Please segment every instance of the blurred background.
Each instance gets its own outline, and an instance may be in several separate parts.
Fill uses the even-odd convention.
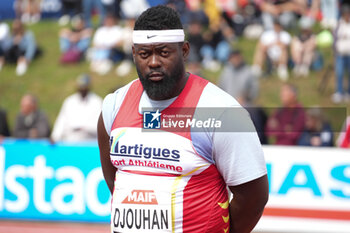
[[[18,232],[29,226],[20,224],[28,224],[38,232],[48,227],[61,232],[70,228],[79,233],[78,228],[94,231],[108,231],[109,213],[109,195],[101,174],[96,139],[96,124],[103,98],[137,77],[131,54],[133,24],[138,15],[150,6],[165,4],[176,9],[180,14],[191,49],[187,62],[187,70],[209,80],[232,95],[248,110],[255,125],[266,156],[270,185],[270,199],[263,217],[255,229],[260,232],[350,232],[350,104],[350,1],[324,0],[191,0],[8,0],[0,2],[0,216],[0,232]],[[86,227],[87,221],[95,224]]]

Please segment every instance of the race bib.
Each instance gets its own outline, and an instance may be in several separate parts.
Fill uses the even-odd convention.
[[[111,226],[112,232],[171,232],[172,228],[171,193],[161,189],[154,184],[146,188],[145,185],[131,185],[127,188],[120,187],[116,186],[113,196],[112,210],[111,215]]]

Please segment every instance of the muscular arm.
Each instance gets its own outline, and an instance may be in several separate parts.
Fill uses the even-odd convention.
[[[251,232],[259,220],[263,212],[266,203],[268,199],[268,182],[267,175],[264,176],[249,182],[236,186],[231,186],[229,187],[234,196],[230,203],[230,233],[247,233]]]
[[[114,185],[115,173],[117,170],[112,164],[110,161],[110,156],[109,152],[110,150],[109,141],[109,137],[105,129],[103,120],[102,115],[101,113],[99,118],[97,127],[98,135],[98,142],[100,153],[100,158],[103,174],[106,182],[111,193],[113,193]]]

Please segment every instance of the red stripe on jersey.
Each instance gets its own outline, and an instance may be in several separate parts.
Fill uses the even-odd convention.
[[[143,90],[142,83],[138,80],[137,80],[132,83],[127,92],[116,117],[114,120],[112,127],[112,130],[116,128],[125,127],[134,127],[141,128],[142,126],[142,116],[138,113],[139,104]]]
[[[183,193],[183,232],[200,233],[205,232],[209,232],[213,233],[218,232],[229,232],[229,213],[228,194],[225,183],[223,179],[214,165],[212,165],[199,174],[192,176],[187,184]]]
[[[181,93],[178,97],[168,108],[195,108],[203,91],[204,87],[208,84],[208,81],[198,76],[191,74],[189,77],[185,86]]]

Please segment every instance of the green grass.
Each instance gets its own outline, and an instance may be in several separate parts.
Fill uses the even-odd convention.
[[[18,77],[15,74],[15,65],[6,64],[0,74],[0,106],[7,110],[10,127],[13,128],[14,121],[15,117],[19,110],[19,104],[21,97],[26,93],[32,93],[39,97],[40,108],[47,114],[52,126],[59,111],[64,98],[75,92],[75,81],[77,76],[82,73],[90,73],[92,78],[93,86],[93,91],[103,97],[110,92],[136,78],[137,76],[135,69],[126,77],[119,77],[114,73],[114,69],[105,76],[101,76],[89,72],[89,67],[87,61],[77,65],[66,65],[64,66],[59,64],[59,48],[58,35],[59,27],[56,21],[43,21],[38,24],[29,26],[36,36],[38,43],[44,52],[42,56],[33,62],[24,76]],[[334,78],[332,73],[325,92],[322,94],[317,91],[324,70],[317,72],[312,72],[308,78],[290,78],[290,82],[294,84],[299,88],[300,98],[301,102],[306,106],[335,107],[330,100],[330,96],[333,92],[334,88]],[[261,79],[260,86],[261,84],[260,94],[256,104],[266,107],[276,107],[280,105],[279,100],[279,89],[282,83],[274,74],[270,77]],[[233,45],[242,50],[248,63],[251,63],[255,47],[256,41],[241,38]],[[219,72],[215,72],[203,71],[204,77],[216,84]],[[329,63],[331,58],[330,48],[322,50],[325,55],[325,64]],[[338,118],[332,116],[332,122],[339,122]],[[338,105],[342,108],[346,105]]]

